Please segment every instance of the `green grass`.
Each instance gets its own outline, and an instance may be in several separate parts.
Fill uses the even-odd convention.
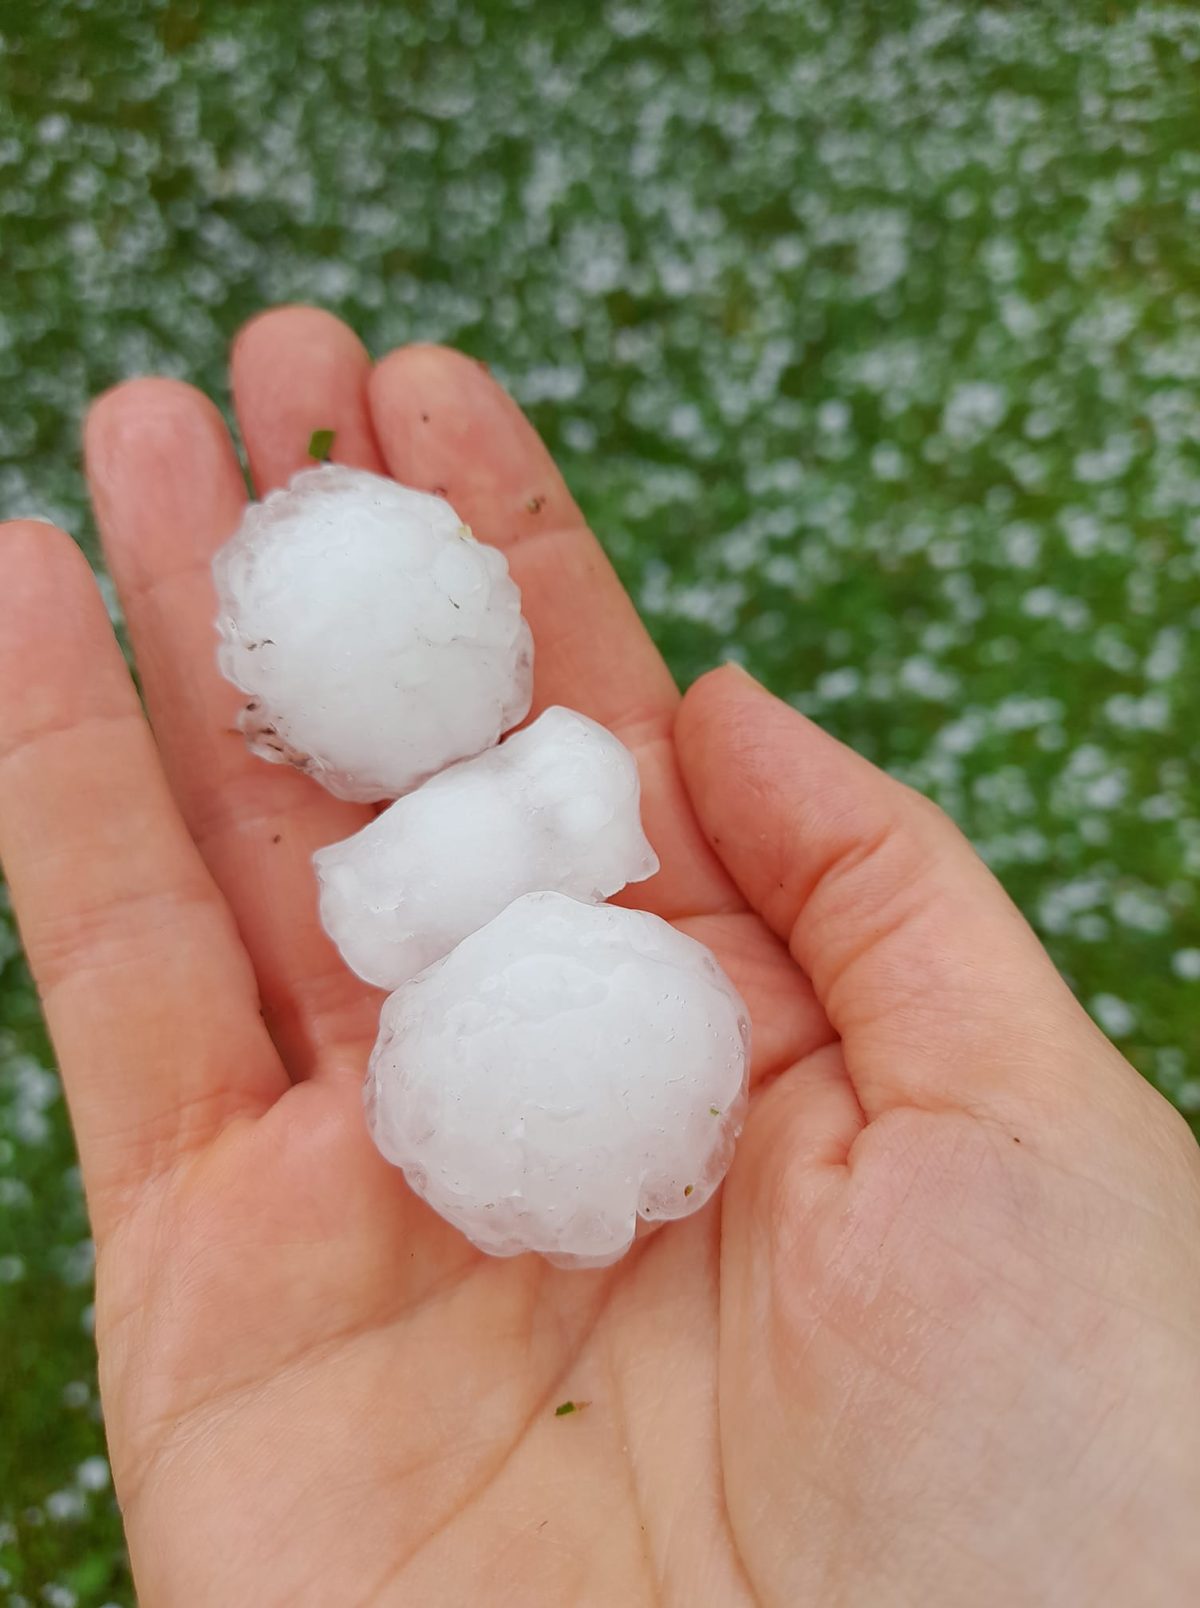
[[[376,352],[413,337],[450,340],[487,359],[531,409],[682,680],[733,654],[836,733],[935,796],[962,822],[1029,915],[1080,996],[1149,1078],[1191,1115],[1200,1109],[1197,728],[1192,712],[1200,665],[1200,17],[1183,5],[838,3],[834,0],[674,0],[581,7],[509,2],[130,4],[9,1],[0,25],[0,513],[52,516],[95,550],[78,467],[77,426],[88,395],[132,371],[185,375],[226,401],[223,354],[240,321],[270,301],[314,299],[351,319]],[[93,1460],[102,1453],[89,1338],[86,1230],[71,1147],[29,981],[0,914],[0,1603],[129,1603],[116,1513]]]

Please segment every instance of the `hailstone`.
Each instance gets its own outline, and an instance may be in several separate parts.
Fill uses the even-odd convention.
[[[505,559],[499,550],[477,542],[447,502],[362,470],[325,464],[296,474],[289,486],[248,507],[240,528],[216,556],[212,567],[219,600],[219,663],[224,675],[249,696],[239,721],[253,751],[265,759],[297,765],[339,797],[364,801],[398,796],[456,760],[481,752],[527,713],[531,699],[532,641]]]
[[[353,836],[315,853],[322,923],[349,965],[367,981],[390,990],[442,956],[524,893],[549,889],[594,902],[656,872],[659,860],[641,830],[639,777],[633,755],[608,731],[577,712],[555,706],[495,748],[454,765],[399,800]]]
[[[387,999],[368,1075],[365,1101],[372,1134],[383,1155],[402,1168],[412,1188],[483,1251],[501,1257],[534,1250],[563,1266],[603,1266],[621,1257],[633,1239],[637,1220],[680,1219],[707,1202],[727,1170],[744,1115],[750,1032],[745,1006],[708,949],[650,914],[541,892],[526,894]]]

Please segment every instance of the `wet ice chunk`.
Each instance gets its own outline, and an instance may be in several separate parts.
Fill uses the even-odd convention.
[[[340,797],[364,801],[399,795],[452,762],[484,750],[527,713],[531,690],[532,642],[504,556],[475,540],[445,500],[405,488],[384,477],[339,465],[326,465],[298,473],[288,487],[249,507],[238,531],[214,558],[213,571],[219,602],[219,663],[224,675],[249,696],[240,721],[252,749],[264,759],[300,766]]]
[[[392,993],[385,1004],[366,1089],[370,1129],[383,1155],[403,1169],[412,1188],[484,1251],[502,1257],[533,1249],[561,1265],[600,1266],[618,1259],[631,1243],[637,1219],[681,1218],[707,1202],[727,1169],[744,1110],[750,1027],[743,1003],[707,948],[655,917],[630,909],[584,904],[552,892],[525,895],[437,963]]]
[[[392,989],[440,957],[524,893],[549,889],[594,902],[653,874],[659,863],[640,826],[638,769],[632,755],[610,732],[576,712],[555,706],[499,746],[449,768],[394,804],[354,836],[316,852],[314,860],[320,884],[320,918],[348,964],[367,981]]]

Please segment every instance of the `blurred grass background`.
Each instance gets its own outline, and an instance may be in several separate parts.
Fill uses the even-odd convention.
[[[960,820],[1032,919],[1085,1004],[1144,1072],[1189,1115],[1200,1111],[1200,804],[1196,790],[1200,510],[1200,16],[1186,5],[788,0],[618,0],[589,6],[506,0],[189,3],[161,0],[8,0],[0,17],[0,516],[35,512],[72,528],[95,554],[78,464],[78,421],[89,394],[134,371],[177,373],[225,400],[225,348],[241,320],[272,301],[313,299],[351,320],[376,352],[414,337],[451,341],[485,358],[532,411],[682,680],[732,654],[840,736],[933,795]],[[131,1596],[105,1464],[90,1342],[91,1248],[56,1076],[8,913],[0,913],[0,1604],[130,1604]]]

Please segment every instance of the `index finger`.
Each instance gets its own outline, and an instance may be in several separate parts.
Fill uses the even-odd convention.
[[[739,896],[699,830],[681,781],[671,735],[679,695],[675,684],[599,542],[590,530],[545,447],[518,407],[480,364],[457,352],[427,344],[396,350],[375,367],[369,388],[377,439],[391,473],[405,483],[446,497],[478,538],[504,550],[535,639],[534,712],[556,702],[579,710],[607,726],[634,751],[641,771],[645,828],[663,863],[657,876],[630,892],[633,901],[669,918],[739,907]]]

